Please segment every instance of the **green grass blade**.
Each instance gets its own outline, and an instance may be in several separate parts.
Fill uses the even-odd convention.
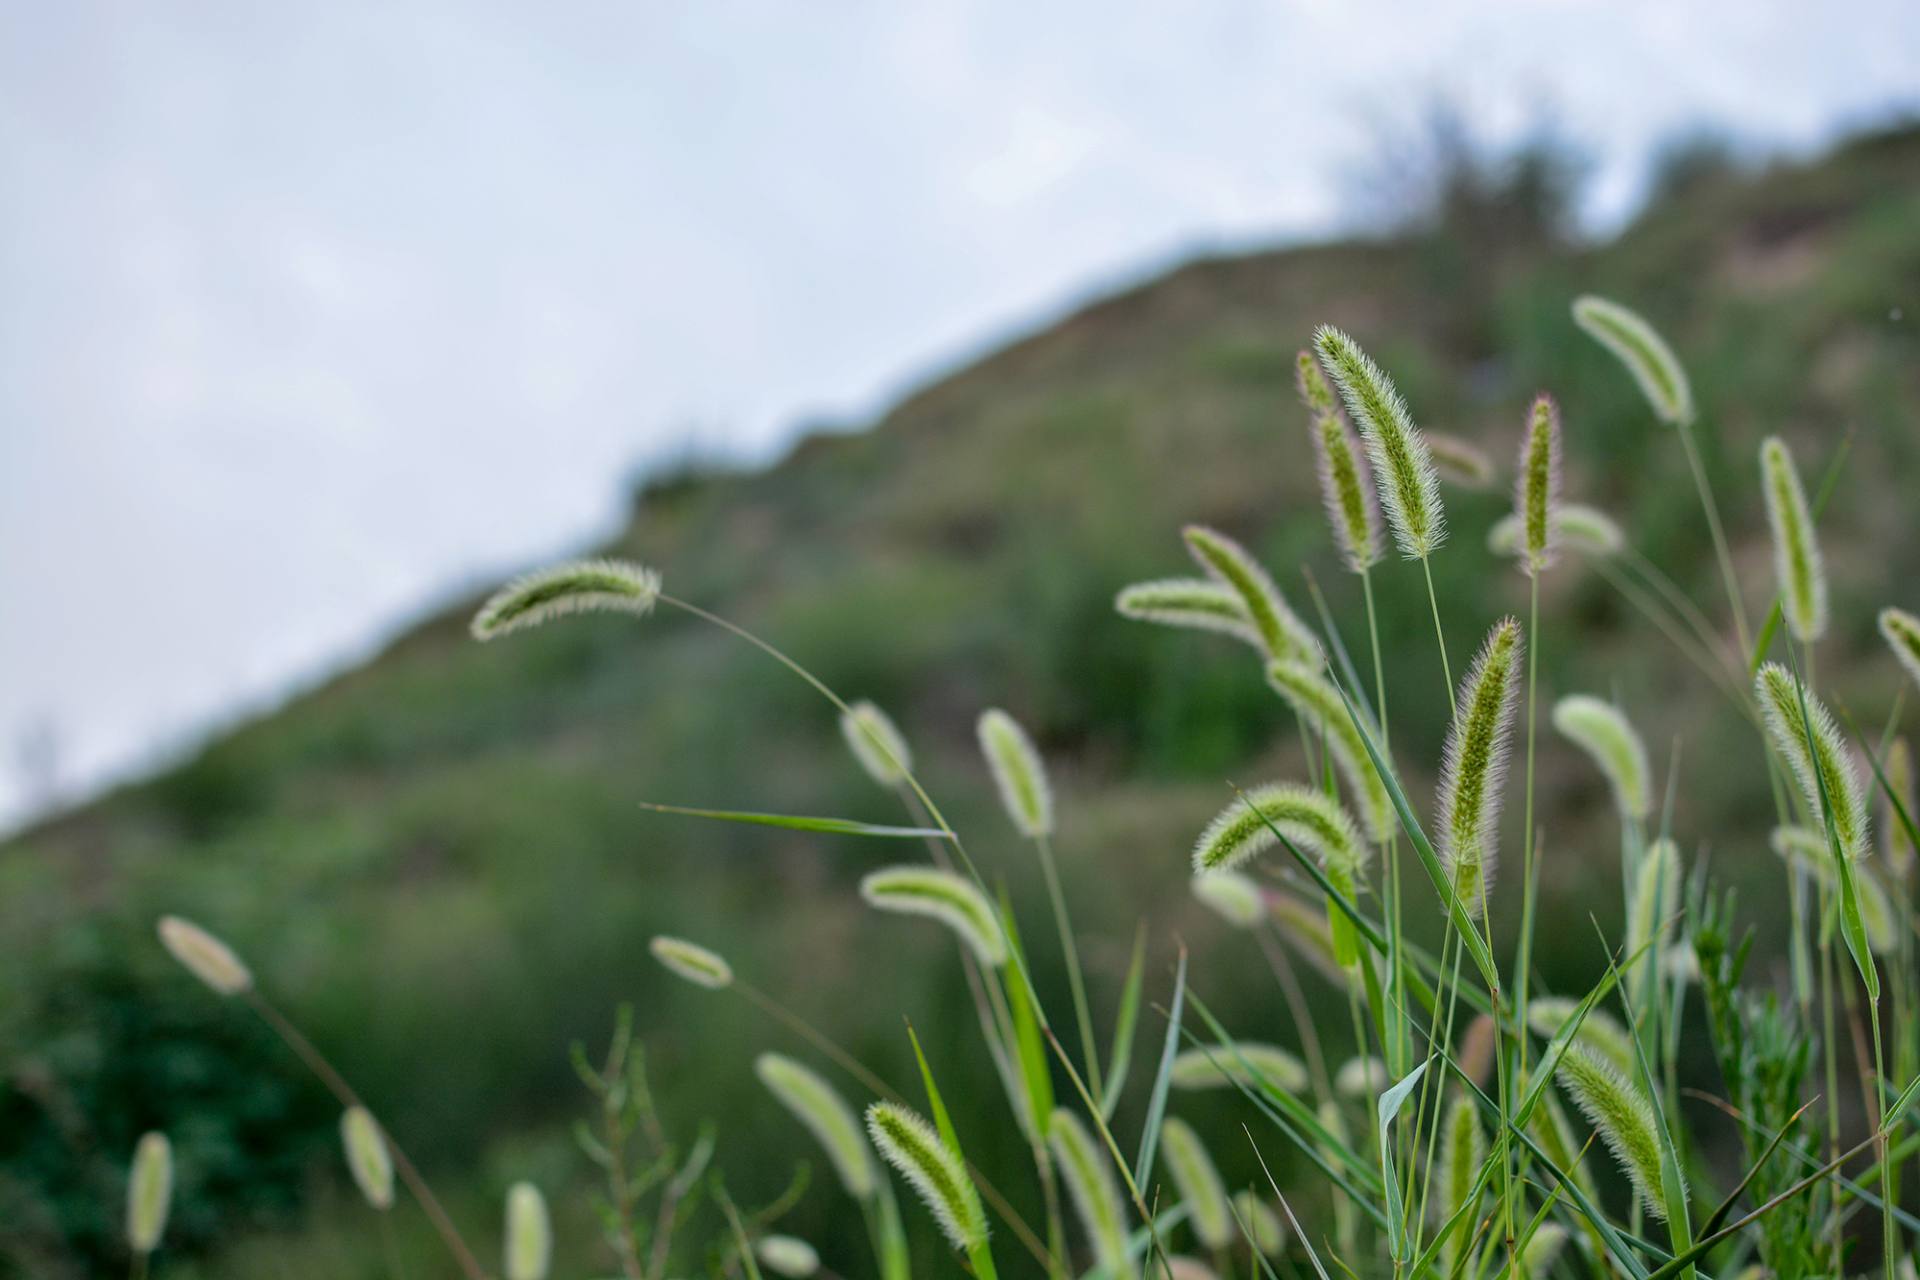
[[[948,839],[946,833],[937,828],[911,827],[869,823],[839,818],[786,815],[748,811],[719,810],[687,807],[641,801],[640,807],[652,812],[727,822],[820,833],[866,837],[908,839]]]
[[[1121,1096],[1130,1068],[1133,1042],[1142,992],[1147,930],[1143,921],[1138,929],[1117,1015],[1101,1109],[1103,1118],[1110,1120]]]
[[[1377,1104],[1379,1155],[1387,1205],[1387,1223],[1391,1255],[1397,1267],[1406,1261],[1407,1227],[1398,1177],[1394,1169],[1392,1127],[1407,1097],[1418,1084],[1432,1061],[1428,1059],[1423,1061],[1409,1074],[1380,1095]]]
[[[1158,1072],[1152,1090],[1134,1176],[1134,1185],[1145,1188],[1151,1173],[1171,1082],[1171,1070],[1180,1042],[1181,1022],[1186,990],[1187,952],[1182,946],[1178,957],[1174,994],[1169,1013],[1167,1034],[1164,1041]]]

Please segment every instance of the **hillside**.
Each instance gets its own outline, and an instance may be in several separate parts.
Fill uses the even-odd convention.
[[[1920,131],[1866,138],[1815,164],[1698,185],[1593,250],[1466,257],[1444,240],[1343,243],[1196,262],[1076,314],[914,394],[865,432],[810,438],[764,473],[678,476],[637,494],[630,526],[604,550],[660,567],[672,591],[774,638],[848,696],[871,696],[895,714],[990,871],[1030,890],[1032,861],[993,808],[971,729],[981,707],[1005,705],[1036,733],[1061,789],[1062,851],[1099,998],[1111,1005],[1137,918],[1148,919],[1157,981],[1177,934],[1223,958],[1199,988],[1244,1024],[1276,1020],[1267,986],[1221,976],[1258,963],[1187,904],[1185,852],[1226,787],[1298,770],[1293,724],[1235,646],[1121,622],[1110,603],[1123,583],[1182,571],[1181,524],[1203,520],[1246,540],[1303,601],[1310,567],[1351,641],[1360,604],[1328,546],[1292,377],[1293,353],[1321,320],[1347,327],[1394,373],[1423,424],[1476,440],[1506,464],[1531,394],[1551,388],[1567,410],[1568,494],[1611,511],[1713,617],[1726,616],[1681,453],[1614,364],[1573,330],[1566,303],[1586,289],[1624,298],[1656,320],[1688,361],[1704,414],[1705,446],[1751,602],[1770,598],[1770,566],[1751,459],[1763,434],[1785,433],[1813,477],[1850,441],[1845,471],[1823,524],[1838,623],[1825,678],[1866,725],[1883,718],[1896,686],[1868,610],[1899,590],[1920,599],[1910,495],[1886,478],[1920,471]],[[600,1039],[619,1000],[635,1001],[670,1115],[723,1117],[720,1161],[747,1192],[771,1195],[807,1146],[774,1119],[746,1064],[711,1047],[782,1043],[748,1006],[675,986],[646,959],[646,938],[663,928],[714,943],[745,973],[904,1078],[903,1012],[958,1083],[981,1076],[958,983],[925,933],[873,923],[850,885],[891,852],[868,844],[649,816],[637,800],[895,819],[899,813],[850,763],[819,700],[756,653],[680,616],[594,620],[480,647],[467,638],[469,603],[423,622],[370,664],[213,743],[195,759],[0,846],[0,1274],[90,1275],[117,1233],[118,1164],[142,1128],[167,1126],[182,1150],[177,1236],[240,1275],[293,1230],[315,1245],[275,1274],[352,1274],[365,1263],[335,1159],[332,1105],[249,1019],[181,978],[151,940],[156,913],[193,915],[229,939],[437,1176],[458,1213],[488,1229],[509,1176],[579,1177],[564,1124],[584,1100],[564,1055],[570,1039]],[[1661,766],[1684,733],[1676,823],[1730,881],[1764,858],[1765,778],[1735,715],[1602,580],[1572,565],[1549,579],[1541,639],[1544,688],[1614,692],[1634,710]],[[1592,971],[1588,898],[1612,867],[1600,784],[1565,749],[1543,747],[1544,910],[1567,919],[1568,949],[1540,960],[1548,978]],[[1501,612],[1525,608],[1524,581],[1484,550],[1484,533],[1507,503],[1503,484],[1486,493],[1448,492],[1454,541],[1432,565],[1458,653]],[[1395,705],[1395,744],[1422,790],[1431,782],[1444,708],[1418,570],[1395,563],[1381,577],[1385,646],[1427,691]],[[592,1220],[578,1208],[559,1225],[584,1270]],[[824,1236],[825,1197],[813,1196],[793,1222]]]

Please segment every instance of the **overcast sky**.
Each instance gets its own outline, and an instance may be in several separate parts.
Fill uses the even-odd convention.
[[[1327,232],[1343,215],[1342,183],[1385,119],[1405,119],[1435,92],[1452,93],[1491,134],[1512,133],[1545,104],[1598,163],[1589,216],[1601,226],[1632,206],[1653,143],[1701,120],[1797,151],[1920,99],[1920,3],[1786,0],[1535,0],[1531,3],[960,0],[628,0],[600,5],[442,0],[257,4],[0,0],[0,600],[0,826],[23,815],[51,760],[61,797],[71,799],[358,657],[436,598],[586,541],[612,526],[633,464],[695,447],[765,458],[804,421],[862,419],[909,383],[1087,295],[1195,250]]]

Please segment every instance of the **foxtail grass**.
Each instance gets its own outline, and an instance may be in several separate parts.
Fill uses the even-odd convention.
[[[547,1205],[543,1194],[531,1182],[519,1181],[509,1188],[506,1199],[503,1268],[505,1280],[546,1280],[551,1260],[552,1237]]]
[[[730,964],[716,952],[681,938],[659,935],[650,940],[649,949],[654,958],[671,973],[692,984],[712,990],[724,989],[733,984],[734,974]]]
[[[475,639],[487,641],[577,612],[616,611],[641,616],[651,611],[660,596],[661,582],[658,572],[629,562],[610,559],[594,559],[561,564],[523,576],[495,593],[474,616],[470,630]]]
[[[879,911],[928,917],[948,926],[982,965],[996,969],[1007,962],[1007,943],[994,907],[970,881],[954,872],[915,866],[897,866],[874,871],[862,878],[859,888],[862,899]]]
[[[871,1104],[866,1114],[868,1131],[874,1145],[884,1159],[913,1187],[956,1252],[970,1252],[986,1244],[989,1229],[978,1193],[960,1159],[945,1145],[937,1132],[921,1115],[902,1105],[883,1102]]]
[[[1768,437],[1760,451],[1761,476],[1774,553],[1775,575],[1785,621],[1791,634],[1805,645],[1816,641],[1825,633],[1828,622],[1828,597],[1827,578],[1807,499],[1789,449],[1779,437]]]

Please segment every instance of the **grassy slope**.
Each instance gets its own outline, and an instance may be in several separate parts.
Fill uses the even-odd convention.
[[[1862,720],[1878,723],[1896,683],[1872,638],[1870,608],[1920,582],[1909,496],[1877,477],[1920,475],[1920,134],[1860,144],[1814,167],[1704,188],[1647,216],[1617,243],[1580,256],[1470,263],[1431,245],[1336,245],[1199,263],[1092,307],[909,398],[868,433],[810,439],[765,474],[691,479],[647,493],[613,551],[663,567],[671,588],[774,637],[846,694],[872,696],[894,711],[992,870],[1031,890],[1030,859],[991,809],[970,728],[982,705],[1005,704],[1037,732],[1062,789],[1063,852],[1100,997],[1110,1002],[1133,919],[1147,911],[1158,955],[1177,929],[1220,957],[1197,971],[1208,998],[1283,1036],[1255,963],[1185,906],[1183,851],[1224,787],[1298,769],[1293,728],[1233,645],[1119,623],[1109,600],[1125,581],[1183,571],[1178,526],[1201,519],[1249,541],[1297,595],[1311,565],[1347,628],[1359,625],[1357,594],[1329,556],[1289,366],[1315,321],[1347,326],[1396,374],[1424,424],[1477,439],[1505,462],[1532,391],[1552,388],[1568,413],[1569,495],[1607,507],[1718,617],[1719,595],[1676,442],[1648,422],[1623,374],[1572,330],[1565,303],[1589,287],[1633,301],[1665,328],[1693,369],[1713,466],[1752,601],[1766,598],[1769,570],[1750,459],[1762,434],[1785,430],[1812,475],[1854,428],[1846,485],[1824,524],[1839,626],[1824,661]],[[616,1000],[638,1001],[672,1112],[731,1116],[722,1159],[740,1182],[770,1190],[807,1146],[751,1085],[749,1049],[778,1039],[737,1004],[672,986],[644,957],[645,938],[663,928],[709,940],[875,1060],[901,1066],[900,1013],[913,1014],[961,1087],[984,1087],[941,938],[864,916],[850,882],[897,849],[644,816],[638,798],[891,819],[891,806],[846,761],[822,704],[759,657],[682,617],[588,621],[481,648],[465,638],[465,607],[425,623],[368,666],[213,744],[195,761],[25,835],[0,852],[0,1025],[12,1087],[0,1102],[0,1252],[38,1270],[55,1231],[98,1244],[115,1232],[111,1167],[141,1128],[165,1124],[183,1144],[181,1238],[200,1242],[340,1194],[329,1160],[331,1109],[247,1022],[177,976],[149,941],[153,913],[180,909],[227,935],[449,1184],[477,1223],[510,1170],[558,1180],[574,1166],[549,1122],[575,1100],[561,1047],[603,1029]],[[1548,586],[1545,690],[1620,692],[1664,763],[1674,734],[1686,733],[1678,829],[1713,846],[1721,873],[1760,859],[1764,787],[1750,739],[1704,685],[1592,576],[1565,569]],[[1565,915],[1569,948],[1540,962],[1569,981],[1595,961],[1584,917],[1614,862],[1598,782],[1552,742],[1542,758],[1548,912]],[[1383,577],[1397,744],[1416,779],[1430,778],[1444,704],[1417,573],[1396,564]],[[1435,562],[1457,664],[1498,612],[1524,608],[1522,584],[1481,549],[1504,497],[1451,493],[1455,543]],[[833,1198],[820,1186],[796,1221],[816,1229]],[[326,1266],[356,1266],[350,1241]]]

